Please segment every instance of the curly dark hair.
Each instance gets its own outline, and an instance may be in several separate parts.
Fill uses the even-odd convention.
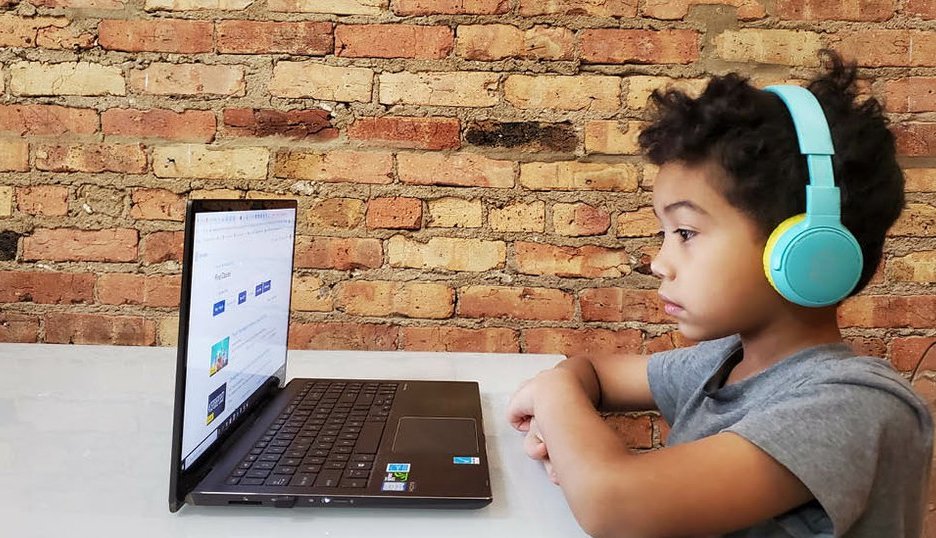
[[[677,161],[692,165],[710,162],[718,163],[726,173],[726,179],[715,185],[732,205],[751,217],[766,238],[775,227],[790,216],[805,212],[805,187],[808,182],[806,159],[800,154],[792,117],[778,96],[753,87],[744,76],[733,74],[713,77],[699,98],[692,98],[677,89],[657,90],[651,95],[656,118],[639,136],[639,142],[650,161],[657,165]],[[895,142],[879,102],[872,97],[856,104],[856,66],[852,63],[846,64],[835,51],[823,50],[820,54],[826,69],[807,85],[820,102],[829,124],[835,151],[833,163],[836,184],[842,194],[842,223],[855,237],[863,250],[864,266],[861,277],[850,296],[860,292],[871,279],[881,259],[885,235],[904,207],[904,178],[896,160]]]

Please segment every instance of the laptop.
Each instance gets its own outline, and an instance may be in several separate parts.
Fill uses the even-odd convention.
[[[473,382],[364,379],[285,379],[297,210],[296,200],[190,200],[186,210],[169,499],[170,512],[177,512],[186,502],[196,505],[243,505],[289,507],[388,507],[481,508],[492,501],[478,384]]]

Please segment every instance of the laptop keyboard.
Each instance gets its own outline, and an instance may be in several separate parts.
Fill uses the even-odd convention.
[[[372,472],[378,446],[397,388],[397,383],[345,381],[309,381],[299,392],[225,481],[230,485],[364,488]]]

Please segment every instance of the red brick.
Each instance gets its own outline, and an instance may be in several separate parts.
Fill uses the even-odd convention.
[[[661,444],[665,446],[668,440],[668,436],[670,432],[670,427],[662,417],[656,417],[653,419],[654,427],[659,430],[658,437]]]
[[[452,29],[446,26],[426,26],[399,24],[364,24],[360,25],[338,25],[335,30],[335,52],[337,56],[346,57],[397,58],[430,59],[442,59],[450,54],[454,45],[454,35]]]
[[[621,438],[627,447],[634,449],[648,449],[653,447],[653,429],[650,415],[633,416],[625,415],[611,415],[605,417],[606,422]]]
[[[213,111],[189,110],[178,112],[162,109],[137,110],[131,109],[111,108],[103,112],[101,117],[103,133],[108,136],[122,136],[138,138],[156,138],[194,142],[212,142],[215,137],[216,122]]]
[[[915,328],[928,329],[936,326],[936,295],[897,296],[884,295],[866,296],[860,295],[851,298],[844,302],[838,313],[839,324],[843,327],[900,328]]]
[[[47,49],[61,49],[73,51],[80,51],[90,49],[95,46],[96,36],[90,32],[82,31],[79,26],[70,25],[64,28],[52,27],[42,28],[37,31],[36,43],[39,47]]]
[[[58,229],[37,229],[30,235],[23,238],[23,259],[29,261],[40,260],[63,261],[85,261],[128,262],[136,260],[138,247],[138,231],[133,229],[82,230],[66,228]]]
[[[888,20],[894,16],[896,5],[895,0],[864,0],[858,3],[851,0],[779,0],[775,8],[775,15],[784,19],[817,21],[822,20],[880,21]]]
[[[583,31],[581,35],[582,60],[587,63],[613,63],[662,64],[689,64],[699,59],[699,33],[689,30],[635,30],[597,29]]]
[[[556,204],[553,208],[553,225],[555,233],[568,236],[587,236],[604,234],[610,227],[610,215],[602,208],[579,203],[577,204]]]
[[[671,320],[665,314],[662,303],[656,291],[619,288],[592,288],[581,291],[580,296],[582,321],[604,321],[611,322],[634,321],[641,321],[649,323],[666,323]]]
[[[99,276],[95,286],[97,298],[100,303],[120,305],[126,304],[174,308],[179,306],[181,278],[177,275],[172,276],[108,273]]]
[[[374,239],[313,237],[300,236],[297,241],[295,262],[296,268],[332,269],[343,270],[380,268],[383,263],[383,253],[381,241]]]
[[[67,134],[91,134],[97,131],[99,123],[97,112],[91,109],[71,108],[54,105],[0,105],[0,131],[22,136],[57,136]]]
[[[456,118],[424,118],[402,117],[372,117],[370,118],[358,118],[348,127],[347,134],[350,139],[367,141],[390,147],[433,150],[450,149],[457,149],[460,145],[460,121]]]
[[[0,271],[0,302],[6,303],[27,302],[46,304],[68,304],[87,303],[93,300],[94,275],[89,273],[37,272],[15,271]]]
[[[68,214],[68,187],[57,185],[40,185],[29,187],[16,187],[16,193],[17,207],[19,211],[32,215],[51,216],[59,216]]]
[[[890,344],[889,360],[897,370],[904,372],[913,372],[918,368],[922,371],[928,370],[936,372],[936,337],[903,337],[893,339]]]
[[[45,342],[50,343],[73,344],[148,345],[155,345],[156,324],[153,320],[135,316],[112,316],[95,314],[49,313],[44,316]]]
[[[931,0],[907,0],[904,10],[906,13],[919,16],[923,19],[929,20],[936,19],[936,4]]]
[[[100,22],[98,29],[98,41],[103,49],[136,52],[140,51],[169,52],[185,54],[212,52],[213,26],[207,21],[162,19],[158,20],[127,20],[105,19]]]
[[[434,326],[430,327],[400,327],[400,348],[412,351],[457,352],[512,353],[516,353],[520,351],[517,331],[509,328],[494,328],[474,329],[446,326]]]
[[[132,202],[130,216],[135,219],[148,220],[165,220],[180,221],[184,220],[186,201],[185,197],[162,189],[134,189],[131,195]]]
[[[603,329],[536,328],[524,330],[522,336],[525,343],[524,352],[531,353],[561,354],[571,357],[579,356],[583,357],[619,354],[637,353],[640,349],[642,341],[641,331],[634,329],[623,329],[618,331]]]
[[[467,153],[444,154],[426,153],[400,153],[397,157],[399,178],[404,183],[422,185],[437,185],[471,187],[510,188],[515,185],[515,175],[514,162],[491,159],[480,155]]]
[[[230,20],[217,23],[217,47],[219,53],[252,54],[284,53],[286,54],[324,56],[334,51],[333,24],[329,22],[274,22]]]
[[[589,245],[578,247],[568,247],[518,241],[515,245],[515,266],[517,271],[523,274],[594,278],[609,277],[613,278],[627,275],[632,271],[629,265],[629,256],[624,249],[612,249]]]
[[[40,170],[59,172],[89,172],[93,173],[110,172],[129,174],[141,174],[147,172],[147,158],[142,145],[138,144],[95,144],[83,143],[64,146],[40,146],[34,150],[35,158],[35,167]]]
[[[358,350],[393,350],[397,349],[398,328],[390,325],[343,323],[308,323],[300,324],[294,323],[290,326],[288,344],[290,349]]]
[[[374,198],[367,203],[366,224],[367,228],[402,229],[419,229],[422,224],[422,200],[415,198],[391,197],[393,198]]]
[[[6,312],[0,312],[0,342],[15,343],[34,343],[38,341],[39,327],[39,318],[36,316]]]
[[[853,336],[843,337],[843,341],[857,353],[864,356],[877,357],[883,358],[887,356],[887,345],[883,338],[873,337]]]
[[[896,138],[896,142],[897,150],[899,155],[918,157],[929,157],[936,156],[936,123],[910,122],[895,125],[891,128]]]
[[[394,14],[403,16],[408,15],[420,15],[451,14],[456,15],[469,14],[490,15],[507,13],[511,3],[507,0],[392,0],[391,8]]]
[[[650,354],[694,345],[696,342],[689,340],[679,331],[675,331],[662,334],[659,336],[646,339],[644,344],[643,353]]]
[[[161,231],[159,232],[153,232],[143,237],[143,242],[141,252],[141,259],[146,264],[153,264],[168,261],[182,262],[182,256],[184,236],[184,232],[177,232]]]
[[[766,17],[766,11],[760,0],[643,0],[640,10],[643,16],[660,19],[675,20],[685,19],[688,14],[690,7],[698,5],[708,5],[715,4],[719,6],[732,6],[736,8],[736,15],[738,19],[743,21],[760,19]]]
[[[29,168],[29,146],[28,142],[24,140],[0,139],[0,171],[28,172]]]
[[[936,66],[936,33],[931,31],[909,30],[870,29],[853,32],[832,34],[828,38],[829,44],[844,56],[856,61],[859,66],[870,67],[899,66],[898,67]]]
[[[892,112],[931,112],[936,111],[936,77],[907,77],[899,79],[887,81],[884,86],[884,99],[887,111]]]
[[[223,114],[224,134],[232,136],[247,136],[251,137],[282,136],[293,139],[329,140],[338,137],[338,130],[332,125],[330,112],[322,109],[305,109],[285,111],[266,109],[225,109]]]
[[[548,1],[540,0],[519,0],[519,11],[521,15],[567,15],[571,16],[582,15],[600,17],[636,17],[638,0],[605,0],[601,1],[589,0],[552,0]]]
[[[458,316],[468,318],[505,318],[531,320],[571,320],[575,313],[574,296],[560,290],[544,288],[492,286],[469,286],[458,289]]]

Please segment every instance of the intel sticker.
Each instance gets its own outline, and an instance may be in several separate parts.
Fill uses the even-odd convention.
[[[382,491],[387,491],[402,492],[406,491],[406,482],[384,482],[382,486]]]
[[[400,472],[405,473],[409,473],[411,468],[411,464],[407,463],[390,463],[387,465],[386,472],[389,473]]]
[[[453,459],[453,464],[460,465],[480,465],[480,457],[464,457],[454,456]]]

